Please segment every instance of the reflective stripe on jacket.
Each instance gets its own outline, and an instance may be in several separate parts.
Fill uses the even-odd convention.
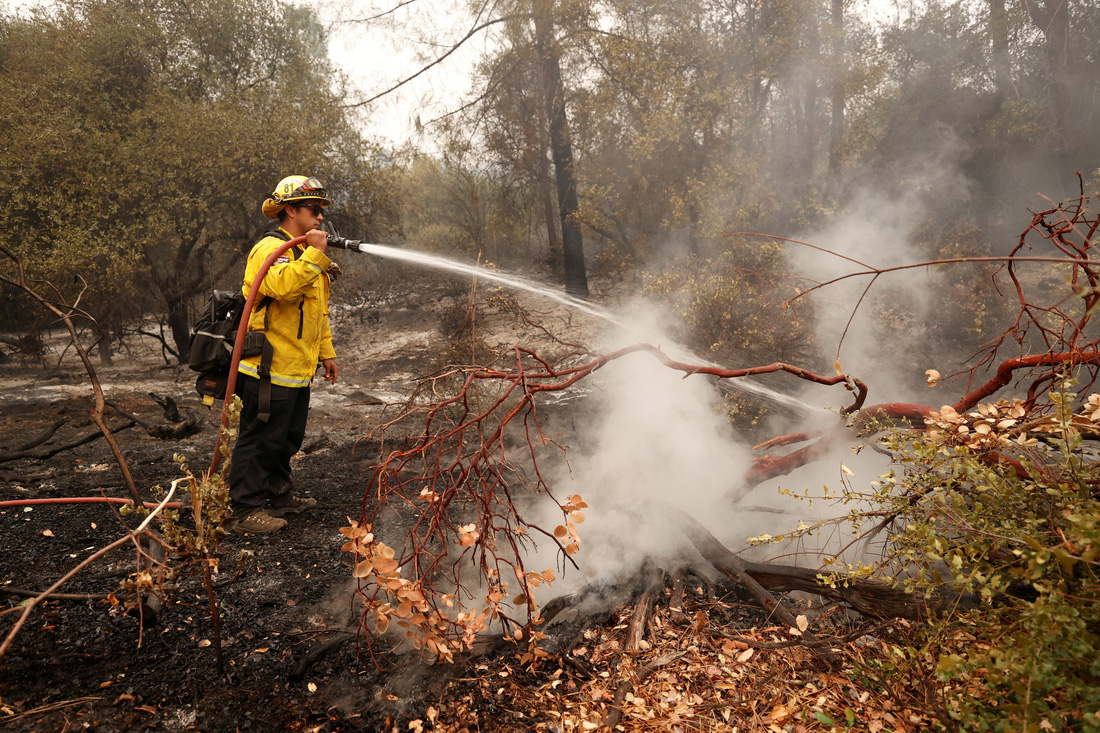
[[[289,387],[303,387],[309,385],[317,369],[318,362],[335,357],[330,330],[328,305],[330,286],[327,270],[331,262],[327,255],[314,248],[296,245],[299,254],[296,259],[288,249],[269,269],[260,286],[257,303],[249,319],[248,330],[265,332],[274,352],[270,371],[272,384]],[[242,291],[247,296],[257,273],[267,258],[290,238],[286,231],[279,229],[285,240],[271,233],[254,245],[249,255]],[[240,361],[239,372],[259,378],[260,355]],[[271,299],[265,308],[258,307],[264,295]]]

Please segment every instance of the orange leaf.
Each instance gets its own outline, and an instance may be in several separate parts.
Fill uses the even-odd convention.
[[[398,565],[397,561],[392,558],[380,557],[381,558],[376,558],[372,561],[374,568],[381,572],[389,572],[397,569]]]

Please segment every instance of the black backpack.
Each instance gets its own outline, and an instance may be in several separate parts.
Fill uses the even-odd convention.
[[[232,355],[246,299],[239,290],[226,291],[213,289],[191,332],[188,359],[189,367],[200,374],[196,384],[196,389],[206,404],[212,405],[215,400],[224,398],[232,359]],[[266,342],[265,334],[258,332],[248,332],[245,337],[242,358],[253,356],[263,353]],[[259,307],[265,307],[268,299],[264,298]]]
[[[213,290],[191,331],[188,360],[191,369],[200,373],[196,383],[196,391],[202,396],[204,404],[210,406],[226,397],[233,351],[246,299],[238,288],[231,291]],[[262,354],[258,370],[261,381],[259,419],[266,422],[269,418],[271,392],[270,369],[274,353],[263,332],[246,332],[241,359]],[[255,311],[263,310],[273,299],[266,296],[253,306]],[[279,229],[265,234],[289,242],[287,235]],[[300,255],[295,247],[290,252],[293,261]],[[267,326],[265,313],[265,331]]]

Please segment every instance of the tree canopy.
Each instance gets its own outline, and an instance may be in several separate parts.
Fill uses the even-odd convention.
[[[302,171],[321,178],[340,193],[340,219],[349,233],[387,235],[396,220],[386,157],[358,133],[340,105],[340,80],[324,53],[326,35],[309,11],[274,0],[202,0],[194,3],[81,0],[38,11],[31,16],[0,18],[0,116],[8,132],[0,146],[0,169],[8,183],[1,195],[8,220],[3,241],[41,277],[59,281],[75,273],[92,285],[87,301],[102,325],[118,327],[129,316],[147,309],[166,314],[176,353],[186,353],[189,306],[194,296],[225,277],[269,224],[260,213],[260,202],[283,176]]]

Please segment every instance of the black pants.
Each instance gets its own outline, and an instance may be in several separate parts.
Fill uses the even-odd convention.
[[[271,385],[271,417],[266,423],[257,419],[260,380],[240,374],[236,392],[243,402],[238,436],[233,452],[229,480],[229,494],[233,510],[240,517],[289,495],[293,489],[290,460],[301,448],[305,435],[310,394],[309,387],[289,388]]]

